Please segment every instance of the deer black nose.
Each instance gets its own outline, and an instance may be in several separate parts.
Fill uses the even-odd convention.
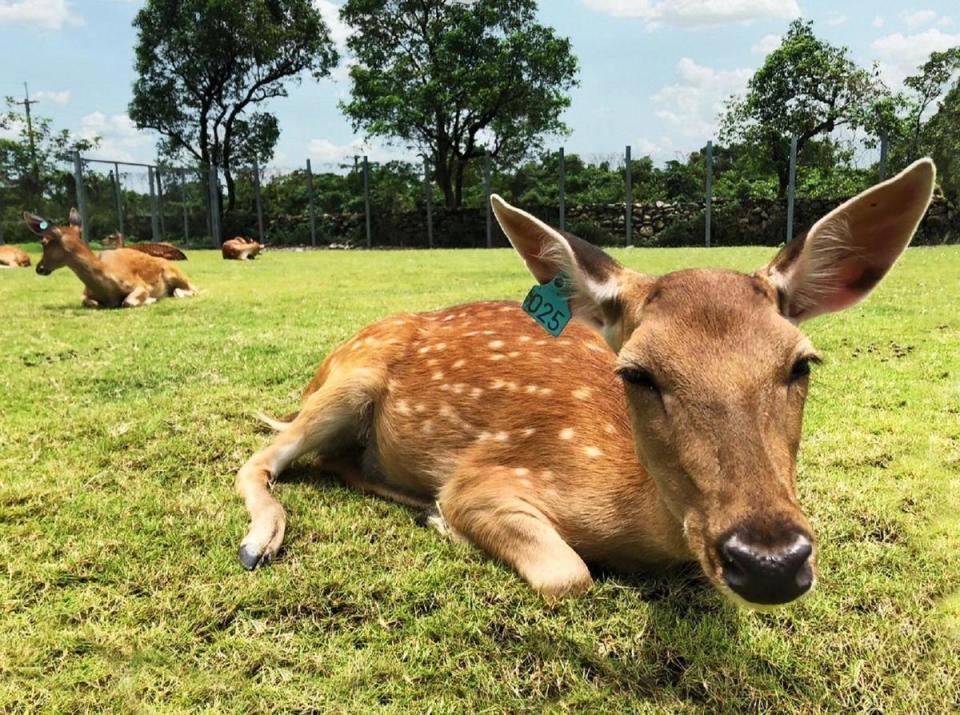
[[[725,582],[734,592],[751,603],[772,605],[786,603],[799,597],[809,589],[813,582],[813,570],[810,561],[812,546],[810,539],[802,534],[797,534],[789,545],[773,548],[748,542],[735,532],[721,544],[719,550],[723,559],[723,574]]]
[[[46,275],[49,273],[48,272],[46,268],[42,263],[38,263],[36,267],[36,273],[40,275]]]

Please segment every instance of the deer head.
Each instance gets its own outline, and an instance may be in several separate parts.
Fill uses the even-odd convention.
[[[82,245],[79,211],[72,207],[69,216],[69,226],[56,226],[46,219],[28,212],[23,212],[23,218],[27,226],[33,233],[41,238],[43,255],[36,267],[36,272],[41,275],[48,275],[67,264],[67,257],[71,249],[78,243]]]
[[[655,481],[664,504],[682,528],[688,546],[711,581],[730,596],[753,605],[789,602],[809,590],[816,579],[815,538],[795,495],[796,460],[811,365],[820,358],[797,324],[817,315],[846,308],[865,298],[893,265],[908,244],[930,201],[935,177],[934,163],[924,158],[890,180],[861,193],[820,219],[807,234],[786,246],[768,264],[751,274],[714,270],[684,270],[657,277],[627,269],[599,249],[556,230],[495,196],[491,199],[498,222],[534,277],[544,284],[563,271],[572,283],[571,306],[575,315],[598,331],[617,354],[616,371],[626,396],[638,461]]]

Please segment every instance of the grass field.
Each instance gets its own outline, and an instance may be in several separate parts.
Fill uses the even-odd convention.
[[[269,253],[254,263],[224,262],[214,253],[193,252],[184,268],[204,293],[133,310],[93,311],[80,308],[81,283],[66,269],[44,279],[30,270],[0,270],[3,368],[0,372],[0,710],[66,712],[484,712],[551,711],[791,713],[945,713],[960,708],[960,247],[911,250],[867,304],[805,326],[827,361],[814,372],[800,460],[799,493],[820,540],[819,590],[796,607],[771,615],[739,612],[689,570],[633,579],[606,577],[587,596],[548,607],[511,572],[466,546],[450,543],[415,525],[410,509],[347,491],[299,465],[276,488],[290,516],[285,549],[274,566],[249,574],[234,556],[247,519],[232,483],[237,468],[267,440],[250,412],[288,413],[325,352],[370,321],[394,311],[433,308],[474,299],[521,298],[531,281],[509,251]],[[766,249],[618,251],[627,265],[655,273],[698,264],[754,269],[770,255]]]

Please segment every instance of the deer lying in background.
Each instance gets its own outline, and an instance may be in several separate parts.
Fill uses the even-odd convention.
[[[264,245],[251,238],[241,236],[237,236],[222,243],[222,255],[224,259],[231,260],[252,260],[264,249]]]
[[[248,570],[269,562],[280,548],[285,528],[285,513],[269,488],[291,462],[309,451],[352,487],[424,509],[425,520],[446,535],[469,541],[515,568],[537,591],[549,598],[582,591],[593,583],[587,562],[625,571],[695,559],[714,586],[741,604],[757,607],[790,602],[813,588],[816,574],[814,536],[795,496],[796,457],[811,365],[819,356],[796,324],[821,314],[849,307],[867,296],[906,248],[929,203],[936,173],[931,160],[920,160],[897,176],[840,205],[753,274],[711,269],[681,270],[657,278],[625,268],[599,249],[555,230],[496,196],[491,198],[498,222],[536,280],[544,285],[562,272],[572,289],[568,302],[577,318],[560,339],[549,336],[513,303],[475,303],[427,313],[395,315],[368,326],[328,356],[303,394],[301,410],[287,423],[264,418],[279,434],[240,469],[236,484],[252,519],[238,556]]]
[[[6,245],[0,245],[0,268],[30,267],[31,263],[30,256],[24,251],[14,246]]]
[[[138,243],[126,244],[124,235],[121,232],[117,231],[110,234],[101,240],[101,244],[105,247],[110,248],[127,248],[160,258],[173,261],[187,260],[187,256],[178,248],[172,244],[167,242]]]
[[[68,266],[86,286],[81,300],[86,307],[132,307],[152,303],[165,296],[186,297],[194,294],[196,290],[179,268],[168,261],[126,248],[103,252],[99,257],[93,253],[81,237],[79,213],[72,208],[69,219],[69,225],[58,227],[43,218],[25,212],[22,217],[32,232],[41,237],[44,253],[36,268],[38,274],[47,275],[64,266]]]

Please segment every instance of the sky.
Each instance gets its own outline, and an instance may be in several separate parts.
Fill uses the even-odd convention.
[[[813,19],[816,33],[833,44],[848,46],[854,59],[865,67],[877,61],[885,80],[894,88],[934,51],[960,45],[960,5],[954,0],[839,2],[827,0],[540,0],[539,20],[570,39],[580,63],[579,81],[564,119],[571,131],[567,137],[550,139],[547,146],[594,158],[618,156],[631,144],[634,156],[649,154],[659,162],[680,157],[701,146],[715,134],[724,99],[743,90],[750,76],[777,45],[792,18]],[[82,136],[101,136],[101,146],[90,155],[102,159],[150,162],[155,159],[155,135],[137,130],[126,113],[135,76],[133,19],[142,3],[136,0],[0,0],[0,96],[24,97],[23,81],[28,81],[34,112]],[[309,156],[316,168],[329,170],[356,154],[368,154],[373,161],[412,156],[405,148],[355,134],[336,104],[349,94],[346,61],[328,78],[318,82],[308,78],[290,86],[289,95],[268,105],[280,119],[281,135],[272,165],[278,168],[302,167]],[[342,51],[350,30],[337,19],[338,1],[315,0]]]

